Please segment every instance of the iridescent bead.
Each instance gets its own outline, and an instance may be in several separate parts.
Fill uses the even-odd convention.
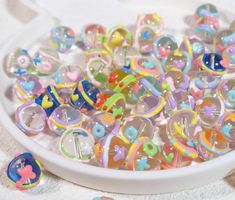
[[[50,75],[54,73],[58,69],[61,64],[60,58],[58,53],[54,50],[49,48],[40,48],[35,54],[33,60],[37,69],[38,73],[38,75]]]
[[[35,98],[42,88],[42,86],[40,82],[38,77],[34,75],[22,75],[24,76],[19,76],[16,81],[14,85],[14,89],[15,93],[19,100],[23,101],[21,102],[26,102]]]
[[[188,53],[178,50],[174,50],[176,51],[171,52],[166,58],[162,59],[162,67],[166,72],[173,69],[173,70],[176,69],[181,70],[184,74],[188,73],[188,72],[191,68],[191,59]]]
[[[194,61],[200,56],[205,53],[205,47],[202,41],[197,38],[198,37],[192,36],[194,37],[184,36],[183,38],[183,42],[181,44],[179,48],[182,51],[186,51],[189,55],[192,61]]]
[[[216,76],[214,76],[209,73],[204,71],[205,72],[201,71],[203,72],[200,72],[191,79],[190,84],[190,88],[189,90],[191,94],[195,99],[199,99],[203,97],[204,96],[213,96],[216,92],[217,85],[219,84],[220,78]]]
[[[180,70],[175,69],[171,69],[173,70],[170,70],[164,74],[161,75],[161,81],[162,83],[166,82],[169,86],[170,87],[170,91],[174,91],[178,89],[182,89],[187,90],[189,86],[189,77]]]
[[[161,85],[158,79],[150,76],[145,76],[147,77],[140,78],[136,83],[133,88],[131,96],[132,100],[132,101],[137,102],[143,96],[147,96],[151,95],[156,96],[160,96],[163,94],[163,90]]]
[[[105,88],[108,80],[108,76],[111,70],[111,66],[104,60],[102,58],[96,57],[97,58],[93,58],[89,59],[89,60],[86,67],[86,73],[88,77],[92,84],[96,85],[94,86]]]
[[[235,45],[234,45],[227,47],[223,52],[222,56],[223,58],[224,59],[219,62],[225,67],[228,72],[228,73],[233,72],[235,72]]]
[[[235,32],[233,30],[227,29],[228,30],[223,30],[218,33],[214,40],[214,45],[218,52],[222,53],[226,48],[230,46],[235,44]]]
[[[137,138],[142,136],[152,139],[154,135],[154,128],[151,121],[148,119],[144,117],[138,116],[130,116],[126,118],[123,124],[120,129],[120,134],[123,141],[128,144],[134,143]]]
[[[215,17],[209,16],[205,16],[198,19],[197,18],[196,24],[194,30],[195,34],[203,41],[207,43],[212,43],[214,39],[215,38],[219,28],[218,18],[217,20]]]
[[[195,16],[196,19],[202,17],[207,16],[211,16],[217,18],[219,18],[219,13],[216,7],[217,6],[212,5],[214,4],[207,3],[205,4],[204,4],[198,7],[196,11]]]
[[[186,166],[188,166],[192,163],[192,159],[188,157],[184,156],[181,155],[178,150],[177,150],[171,145],[170,145],[169,141],[166,141],[162,147],[161,150],[162,161],[161,166],[164,169],[169,169],[178,168]]]
[[[120,47],[116,47],[118,48],[114,49],[113,56],[113,64],[118,68],[120,68],[124,66],[129,66],[130,64],[130,60],[133,58],[131,57],[140,56],[139,51],[135,48],[131,46],[122,46]]]
[[[162,71],[160,67],[161,64],[160,61],[151,57],[132,57],[130,63],[130,69],[134,71],[134,73],[135,73],[142,76],[148,76],[159,77]]]
[[[64,26],[58,26],[51,30],[50,39],[50,43],[52,47],[61,53],[65,53],[66,52],[74,45],[75,41],[75,32],[71,28]]]
[[[70,106],[66,104],[65,104],[56,108],[52,113],[49,118],[47,122],[50,129],[50,130],[58,135],[63,135],[63,134],[67,129],[78,128],[82,121],[82,114],[77,110]]]
[[[85,49],[89,49],[93,48],[102,47],[102,42],[106,32],[106,28],[103,26],[99,24],[86,24],[82,29],[81,34],[80,32],[80,37],[82,41],[84,46],[85,46]]]
[[[223,155],[229,151],[229,146],[228,142],[224,136],[220,131],[213,129],[205,129],[198,135],[197,150],[201,159],[205,160],[209,160],[218,156]]]
[[[221,102],[218,97],[214,97],[208,96],[210,97],[204,97],[196,102],[196,110],[198,114],[198,116],[202,126],[207,127],[212,127],[216,125],[219,119],[223,113],[224,111],[223,104],[222,106]]]
[[[105,48],[106,48],[111,52],[116,48],[125,45],[130,45],[130,47],[133,43],[133,37],[131,32],[125,27],[121,25],[119,25],[114,27],[113,27],[107,32],[105,36],[104,43]]]
[[[47,116],[43,108],[35,103],[29,102],[20,106],[19,106],[15,112],[15,117],[16,123],[19,129],[23,131],[25,134],[29,135],[33,135],[38,134],[43,132],[46,126],[46,122]]]
[[[86,162],[90,161],[94,156],[94,146],[95,142],[93,136],[85,130],[80,128],[75,128],[73,129],[69,129],[64,132],[63,135],[60,140],[60,151],[62,155],[68,158],[81,161]]]
[[[169,116],[179,109],[194,109],[195,105],[195,99],[190,95],[189,94],[187,90],[178,88],[180,89],[175,90],[171,92],[164,92],[164,94],[163,96],[166,102],[165,110],[165,114],[169,115]]]
[[[95,152],[96,160],[99,166],[107,168],[111,168],[118,169],[122,167],[124,165],[128,149],[127,145],[118,137],[112,134],[109,134],[99,141],[95,146]]]
[[[83,122],[82,127],[84,127],[87,131],[93,135],[96,141],[97,141],[109,134],[118,134],[120,126],[120,124],[119,123],[111,113],[107,113],[99,112],[91,116],[90,119]]]
[[[38,185],[42,176],[42,172],[40,164],[37,160],[35,160],[33,156],[29,153],[23,153],[19,155],[18,155],[8,164],[7,169],[7,177],[9,178],[10,182],[14,184],[17,188],[22,189],[28,189]]]
[[[160,162],[161,164],[160,157],[160,152],[156,144],[155,144],[147,137],[140,137],[135,140],[135,141],[131,146],[128,152],[126,160],[126,166],[125,164],[126,169],[131,170],[141,171],[150,170],[156,170],[160,169]]]
[[[189,140],[189,141],[193,139],[196,133],[196,131],[198,124],[198,118],[197,113],[192,110],[188,109],[181,109],[179,110],[178,110],[171,116],[167,122],[166,129],[167,133],[170,138],[174,138],[178,139]]]
[[[90,49],[84,52],[85,56],[85,63],[88,63],[90,59],[97,58],[101,58],[99,59],[105,60],[103,61],[107,64],[106,65],[110,67],[112,64],[112,57],[111,55],[107,50],[99,48],[92,48],[94,49]]]
[[[222,100],[223,104],[227,107],[225,108],[234,109],[235,107],[235,78],[227,78],[229,79],[225,79],[220,82],[217,88],[217,93],[218,97]]]
[[[135,41],[134,45],[140,52],[144,54],[148,54],[152,52],[153,48],[153,44],[157,37],[157,35],[152,27],[148,25],[142,25],[144,26],[137,27],[137,29],[135,33]]]
[[[137,28],[143,26],[147,25],[148,26],[152,28],[152,29],[156,32],[154,33],[158,35],[162,33],[163,29],[163,21],[161,17],[156,13],[149,13],[145,14],[142,14],[138,15],[136,25]]]
[[[198,153],[193,142],[193,140],[185,140],[181,138],[177,137],[173,137],[169,139],[169,143],[175,150],[179,152],[182,157],[185,157],[190,160],[197,159],[198,157]]]
[[[154,124],[162,122],[165,119],[160,119],[161,115],[161,113],[166,103],[163,97],[159,96],[144,96],[140,98],[140,99],[134,106],[131,110],[131,115],[141,117],[145,117],[151,119],[152,123]]]
[[[235,113],[233,112],[226,112],[226,114],[225,112],[219,120],[219,123],[217,125],[217,129],[220,130],[221,133],[225,136],[228,141],[229,142],[234,144],[235,142]]]
[[[72,90],[76,87],[77,83],[83,79],[84,78],[84,74],[81,69],[80,66],[73,64],[75,65],[64,65],[61,67],[59,69],[54,75],[54,79],[56,86],[56,88],[63,90],[63,92],[71,93]]]
[[[17,76],[19,76],[27,74],[34,74],[36,73],[36,69],[34,65],[33,61],[31,57],[26,49],[16,49],[6,57],[6,61],[4,67],[5,65],[5,70],[8,76],[12,77]]]
[[[178,45],[174,36],[165,34],[159,36],[154,43],[153,49],[154,55],[158,58],[164,58],[168,56],[171,52],[175,51],[178,47]]]

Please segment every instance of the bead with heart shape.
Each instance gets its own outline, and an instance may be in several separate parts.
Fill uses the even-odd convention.
[[[21,102],[26,102],[30,100],[34,100],[42,88],[42,86],[38,77],[34,75],[22,75],[24,76],[19,76],[16,81],[14,85],[14,89],[15,93],[19,100],[23,101]]]

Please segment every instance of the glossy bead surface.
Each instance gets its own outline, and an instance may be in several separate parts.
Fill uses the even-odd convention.
[[[131,46],[123,46],[116,48],[113,53],[113,62],[116,67],[119,68],[126,66],[128,66],[130,65],[130,61],[132,57],[138,56],[140,55],[138,50],[135,48]]]
[[[118,134],[120,125],[118,121],[117,122],[115,118],[111,113],[107,113],[99,112],[91,116],[91,118],[83,123],[82,126],[91,133],[94,137],[96,141],[97,141],[109,134]]]
[[[156,13],[148,13],[146,14],[142,14],[138,15],[136,25],[136,27],[146,26],[146,25],[150,27],[154,30],[157,35],[161,34],[163,29],[163,21],[161,17]]]
[[[220,82],[217,88],[217,93],[219,97],[222,101],[224,103],[225,107],[233,109],[235,108],[235,78],[227,78],[229,79],[225,79]]]
[[[144,76],[148,76],[159,77],[161,72],[160,63],[160,61],[151,57],[133,57],[131,60],[130,64],[131,70],[133,70],[136,74]]]
[[[124,165],[126,157],[128,150],[128,148],[124,142],[118,137],[112,134],[108,134],[110,135],[105,136],[102,140],[95,145],[95,154],[97,163],[102,167],[109,168],[119,169],[120,168]]]
[[[61,89],[66,92],[66,91],[69,92],[75,88],[78,82],[82,80],[84,78],[84,74],[81,69],[80,66],[76,65],[63,65],[63,66],[59,68],[59,70],[55,73],[54,77],[55,85],[56,83],[56,88]]]
[[[85,56],[85,63],[88,63],[90,59],[97,58],[99,58],[103,60],[106,64],[106,65],[110,67],[111,66],[113,61],[112,60],[112,55],[107,50],[100,48],[93,48],[91,49],[90,49],[84,52]]]
[[[83,80],[79,82],[78,85],[72,93],[71,98],[71,105],[76,108],[83,112],[86,112],[93,109],[95,104],[97,101],[97,96],[100,92],[101,91],[90,82],[86,80]]]
[[[74,45],[75,41],[75,33],[71,28],[64,26],[58,26],[51,30],[50,38],[51,46],[59,52],[61,53],[65,53],[66,52]]]
[[[108,81],[108,85],[109,89],[116,91],[114,92],[122,93],[125,97],[127,102],[129,103],[133,103],[132,96],[132,90],[135,84],[137,79],[136,78],[133,74],[129,74],[123,70],[119,69],[117,70],[115,70],[110,73]]]
[[[188,166],[192,163],[192,159],[188,157],[184,156],[182,156],[179,152],[179,151],[172,147],[168,140],[162,147],[161,150],[162,161],[161,166],[164,169],[170,169],[177,168],[181,167]]]
[[[150,120],[144,117],[130,116],[127,118],[126,118],[123,124],[120,129],[121,139],[122,137],[123,141],[127,143],[127,144],[134,143],[137,138],[142,136],[147,137],[150,139],[152,139],[154,134],[154,128]]]
[[[201,59],[200,63],[198,67],[207,72],[213,75],[222,75],[226,72],[226,68],[222,65],[223,63],[221,62],[223,59],[221,55],[214,53],[206,53],[199,58]]]
[[[149,170],[156,170],[160,169],[160,153],[158,147],[147,137],[140,137],[136,139],[136,140],[131,146],[128,152],[126,160],[126,168],[130,170],[142,171]]]
[[[219,122],[219,126],[218,127],[221,133],[225,136],[228,141],[229,142],[230,142],[234,143],[235,141],[235,113],[233,112],[228,112],[224,114],[223,115],[220,120]]]
[[[219,84],[220,80],[219,78],[205,71],[203,72],[204,71],[200,72],[191,79],[190,84],[190,92],[192,96],[196,99],[199,99],[203,97],[204,96],[213,96],[216,92],[217,85]]]
[[[217,34],[216,38],[214,40],[214,44],[218,52],[222,53],[226,48],[230,46],[235,44],[235,32],[233,30],[227,29],[228,30],[223,30]]]
[[[143,96],[150,95],[157,96],[161,96],[163,92],[162,86],[161,85],[158,79],[150,76],[145,77],[141,78],[136,82],[136,83],[133,88],[131,98],[132,96],[132,101],[138,102],[139,99]]]
[[[62,104],[63,104],[63,100],[59,95],[55,86],[53,85],[48,85],[45,89],[45,91],[41,93],[38,97],[35,98],[35,103],[41,106],[46,112],[48,116],[52,113],[55,109],[56,108]]]
[[[143,96],[134,106],[131,111],[131,114],[135,116],[144,117],[152,119],[154,121],[155,119],[158,115],[163,109],[165,105],[165,101],[163,97],[159,96]]]
[[[107,83],[108,79],[108,76],[111,70],[111,66],[109,66],[107,62],[101,58],[90,58],[87,64],[87,68],[86,72],[88,77],[92,84],[93,84],[98,87],[105,87]]]
[[[233,45],[228,47],[223,51],[222,58],[223,56],[223,60],[219,62],[225,67],[228,72],[228,73],[233,72],[235,72],[235,45]]]
[[[137,29],[135,35],[135,43],[134,45],[141,53],[146,54],[151,53],[153,49],[153,44],[157,37],[157,36],[154,30],[151,26],[147,25],[142,25],[144,26],[137,27]]]
[[[48,119],[48,125],[51,131],[57,134],[58,135],[63,135],[63,134],[67,129],[76,128],[81,124],[82,120],[82,115],[79,111],[68,105],[61,105],[54,110]]]
[[[54,73],[58,69],[61,64],[60,58],[58,53],[55,50],[47,48],[40,48],[35,54],[33,59],[38,72],[38,75],[50,75]]]
[[[74,129],[70,129],[66,130],[60,140],[60,151],[62,154],[62,155],[71,159],[77,160],[85,162],[90,161],[94,156],[94,151],[93,149],[95,141],[94,140],[93,136],[85,130],[80,128],[76,128]]]
[[[189,86],[189,77],[180,70],[176,70],[172,69],[173,70],[170,70],[161,76],[162,82],[165,81],[166,81],[169,86],[171,91],[174,91],[178,89],[182,89],[186,90]]]
[[[202,41],[198,39],[198,38],[194,36],[190,37],[188,36],[184,36],[183,38],[183,42],[181,44],[179,48],[182,51],[186,51],[189,55],[192,60],[193,61],[203,54],[205,53],[205,46]]]
[[[204,4],[198,7],[195,14],[195,17],[198,18],[206,16],[212,16],[216,18],[219,18],[219,13],[216,7],[217,6],[212,5],[214,4],[207,3],[205,4]]]
[[[178,47],[178,45],[175,38],[171,35],[166,35],[166,34],[158,37],[154,43],[153,51],[155,56],[158,58],[164,58],[168,56],[170,52],[171,52],[175,51]]]
[[[24,76],[19,76],[16,81],[14,85],[14,87],[15,93],[19,100],[23,101],[21,102],[26,102],[30,100],[33,100],[37,95],[42,88],[42,86],[40,82],[38,77],[34,75],[22,75]]]
[[[211,16],[205,16],[198,19],[197,19],[194,31],[195,33],[200,39],[206,43],[212,43],[214,39],[215,38],[219,28],[219,24],[217,18],[215,18]]]
[[[31,188],[37,185],[40,181],[42,174],[41,167],[38,161],[34,159],[34,157],[29,153],[24,153],[17,156],[8,164],[7,171],[7,176],[12,183],[14,183],[17,188],[22,189],[26,189]]]
[[[25,134],[29,135],[33,135],[41,133],[45,129],[46,125],[46,120],[47,116],[43,108],[35,103],[34,103],[28,102],[30,103],[23,104],[20,106],[19,106],[15,112],[15,117],[16,123],[19,129],[23,131]]]
[[[130,47],[133,43],[133,37],[131,32],[125,27],[121,25],[120,25],[113,27],[106,33],[105,38],[104,44],[107,49],[111,52],[116,48],[125,45],[130,45]]]
[[[189,109],[182,109],[177,111],[170,117],[170,118],[167,123],[166,130],[169,137],[172,137],[182,139],[189,140],[193,139],[196,131],[196,128],[198,124],[197,113]]]
[[[200,158],[204,160],[209,160],[213,158],[217,157],[226,153],[229,151],[229,146],[227,141],[223,134],[219,131],[214,129],[206,129],[200,133],[198,137],[198,141],[197,150],[199,153]]]
[[[96,108],[101,110],[103,112],[107,112],[112,113],[113,116],[117,119],[122,119],[126,107],[126,103],[124,95],[120,93],[116,93],[112,91],[104,91],[106,92],[102,92],[99,96],[98,94],[97,104],[96,102]]]
[[[102,47],[102,41],[104,36],[106,32],[106,28],[103,26],[99,24],[86,24],[82,29],[80,36],[84,46],[85,46],[86,49],[96,48],[98,47]]]
[[[216,97],[203,97],[202,99],[197,101],[196,108],[200,122],[201,122],[202,126],[207,127],[213,127],[218,122],[219,118],[222,114],[224,111],[223,105],[222,105],[220,100]]]
[[[35,74],[36,72],[36,70],[33,61],[31,57],[26,49],[17,49],[15,50],[7,56],[5,66],[5,70],[8,75],[9,76],[11,77],[24,75],[27,74]]]
[[[177,69],[181,71],[185,74],[190,70],[191,66],[191,59],[188,53],[177,50],[172,52],[166,58],[162,60],[162,66],[164,70],[164,71],[168,72],[166,71]]]

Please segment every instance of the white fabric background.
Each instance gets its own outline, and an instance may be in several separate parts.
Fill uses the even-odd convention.
[[[235,200],[235,174],[225,179],[191,190],[168,194],[136,196],[132,195],[121,195],[101,192],[75,185],[59,178],[47,172],[44,172],[42,183],[38,186],[30,190],[22,191],[17,190],[6,180],[4,168],[7,162],[11,160],[17,152],[21,152],[23,151],[7,133],[4,129],[0,127],[0,200],[15,200],[13,199],[22,200],[44,200],[48,199],[53,200],[63,200],[67,199],[72,200],[91,200],[97,196],[106,196],[111,197],[117,200],[125,200],[129,199],[142,200],[165,200],[169,199],[178,200],[195,200],[199,199],[204,200]],[[22,24],[17,20],[17,16],[13,12],[15,4],[15,0],[0,0],[0,44],[10,35],[14,33]],[[227,0],[223,2],[235,5],[232,0]],[[47,3],[49,0],[41,0],[40,4]],[[22,21],[27,20],[27,19],[22,13]],[[55,7],[52,9],[56,9],[56,5]]]

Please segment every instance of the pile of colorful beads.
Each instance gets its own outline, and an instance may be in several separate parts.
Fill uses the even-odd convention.
[[[16,78],[13,88],[18,99],[22,102],[15,112],[16,125],[27,135],[43,134],[49,131],[60,136],[59,150],[62,155],[68,158],[107,168],[134,170],[155,170],[176,168],[190,165],[194,162],[200,162],[220,156],[232,150],[235,142],[235,78],[228,75],[235,72],[235,27],[233,22],[227,30],[219,30],[219,13],[214,5],[204,4],[197,9],[194,16],[195,24],[193,36],[184,36],[183,41],[180,45],[173,35],[163,34],[163,23],[161,18],[154,13],[139,15],[135,25],[135,32],[131,32],[127,27],[119,25],[107,30],[104,26],[97,24],[87,24],[78,35],[71,28],[64,26],[59,26],[53,29],[50,34],[50,47],[41,46],[34,55],[30,55],[26,49],[18,49],[9,55],[6,63],[5,70],[8,75]],[[85,65],[81,66],[74,64],[63,65],[60,57],[68,55],[76,48],[84,50]]]

